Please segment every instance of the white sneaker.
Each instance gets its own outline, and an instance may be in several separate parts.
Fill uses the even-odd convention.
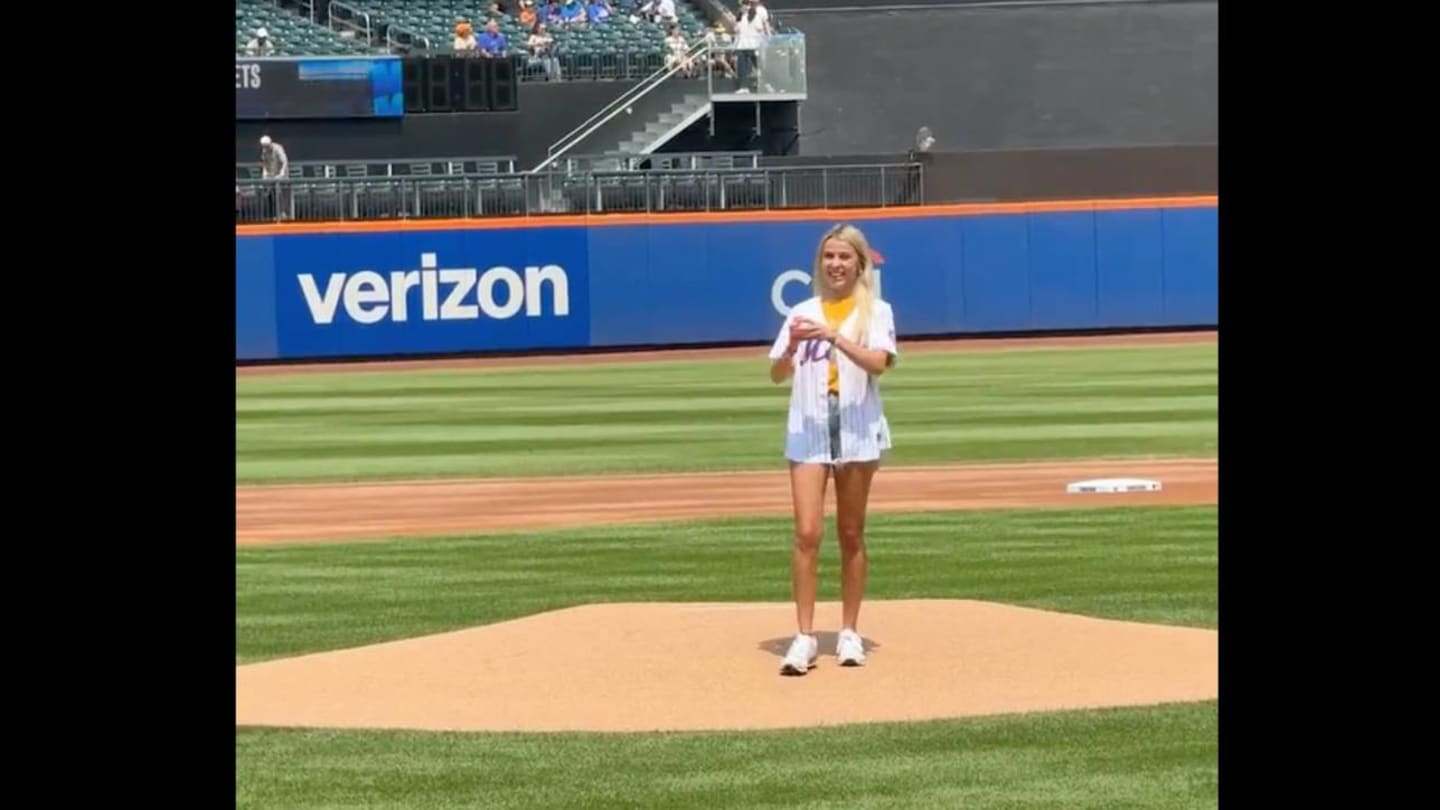
[[[816,664],[818,657],[818,641],[814,635],[797,634],[790,646],[784,658],[780,672],[783,675],[804,675],[808,669]]]
[[[858,633],[850,629],[844,629],[837,636],[837,657],[841,666],[858,666],[863,665],[865,658],[863,641]]]

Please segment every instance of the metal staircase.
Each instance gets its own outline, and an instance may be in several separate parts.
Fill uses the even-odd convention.
[[[531,173],[543,173],[568,153],[610,153],[645,154],[653,151],[711,112],[712,104],[706,81],[681,77],[678,66],[659,69],[549,147],[547,157],[532,169]],[[702,40],[691,46],[686,55],[697,65],[709,65],[709,45]]]
[[[710,114],[713,106],[707,92],[692,92],[685,95],[681,100],[671,104],[669,109],[648,122],[643,130],[633,133],[630,138],[613,147],[612,151],[628,154],[649,154],[699,120]]]

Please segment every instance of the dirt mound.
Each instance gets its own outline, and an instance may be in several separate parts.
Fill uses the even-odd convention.
[[[817,605],[817,630],[822,630],[820,664],[804,677],[782,677],[777,671],[795,621],[791,604],[617,604],[580,606],[487,626],[353,649],[236,667],[236,725],[511,731],[634,731],[779,728],[882,721],[897,721],[1214,699],[1218,693],[1218,635],[1217,631],[1114,621],[976,601],[907,600],[867,602],[859,627],[868,649],[865,667],[837,667],[833,647],[841,608],[833,602]]]

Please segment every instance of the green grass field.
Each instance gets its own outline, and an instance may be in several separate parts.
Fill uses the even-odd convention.
[[[372,643],[490,623],[580,604],[629,601],[788,601],[789,521],[751,519],[504,534],[452,539],[237,549],[237,663]],[[1214,628],[1216,619],[1216,515],[1214,507],[1060,511],[950,512],[873,515],[868,530],[873,598],[973,598],[1121,619]],[[832,574],[839,566],[832,522],[821,564]],[[839,599],[838,583],[823,576],[820,598]]]
[[[619,734],[473,734],[236,728],[236,802],[240,808],[401,807],[1214,808],[1218,792],[1218,702],[1174,706],[756,733]],[[786,390],[766,382],[762,360],[237,378],[237,477],[241,482],[459,475],[776,467]],[[664,600],[788,600],[788,525],[784,520],[750,519],[355,544],[236,549],[236,661],[240,663],[458,628],[586,602]],[[1212,345],[915,354],[886,381],[887,408],[898,443],[892,463],[1137,455],[1213,455],[1216,451],[1216,348]],[[1116,618],[1217,628],[1217,512],[1213,507],[873,515],[871,598],[974,598]],[[832,536],[822,550],[822,566],[833,574],[837,557]],[[838,598],[834,576],[826,576],[819,598]]]
[[[423,808],[427,810],[514,808],[554,810],[604,808],[831,808],[835,810],[992,808],[996,810],[1181,810],[1217,807],[1217,702],[1188,705],[809,730],[638,735],[385,733],[240,729],[237,733],[236,808]]]
[[[756,359],[376,373],[335,373],[237,378],[235,472],[240,483],[465,475],[478,476],[758,468],[775,468],[780,459],[788,389],[769,383],[762,349]],[[1214,455],[1217,447],[1217,347],[1213,344],[920,353],[909,356],[882,383],[896,444],[889,463],[900,464],[1138,455]]]

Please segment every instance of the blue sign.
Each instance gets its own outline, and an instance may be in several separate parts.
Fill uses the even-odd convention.
[[[591,227],[542,225],[320,234],[237,236],[237,359],[374,356],[771,341],[791,306],[812,295],[811,276],[818,240],[830,222],[761,222],[667,223],[657,220]],[[1174,326],[1212,327],[1218,322],[1218,209],[1212,206],[1087,211],[885,218],[858,222],[872,245],[880,294],[894,306],[899,336]]]
[[[588,342],[590,310],[584,228],[537,230],[481,230],[267,237],[272,255],[258,256],[248,248],[248,257],[255,271],[263,274],[266,259],[273,272],[274,347],[280,357],[304,357],[493,351],[582,346]],[[243,237],[237,241],[237,262],[242,258]]]
[[[404,115],[402,60],[396,56],[314,57],[240,57],[236,56],[236,119],[400,117]]]

